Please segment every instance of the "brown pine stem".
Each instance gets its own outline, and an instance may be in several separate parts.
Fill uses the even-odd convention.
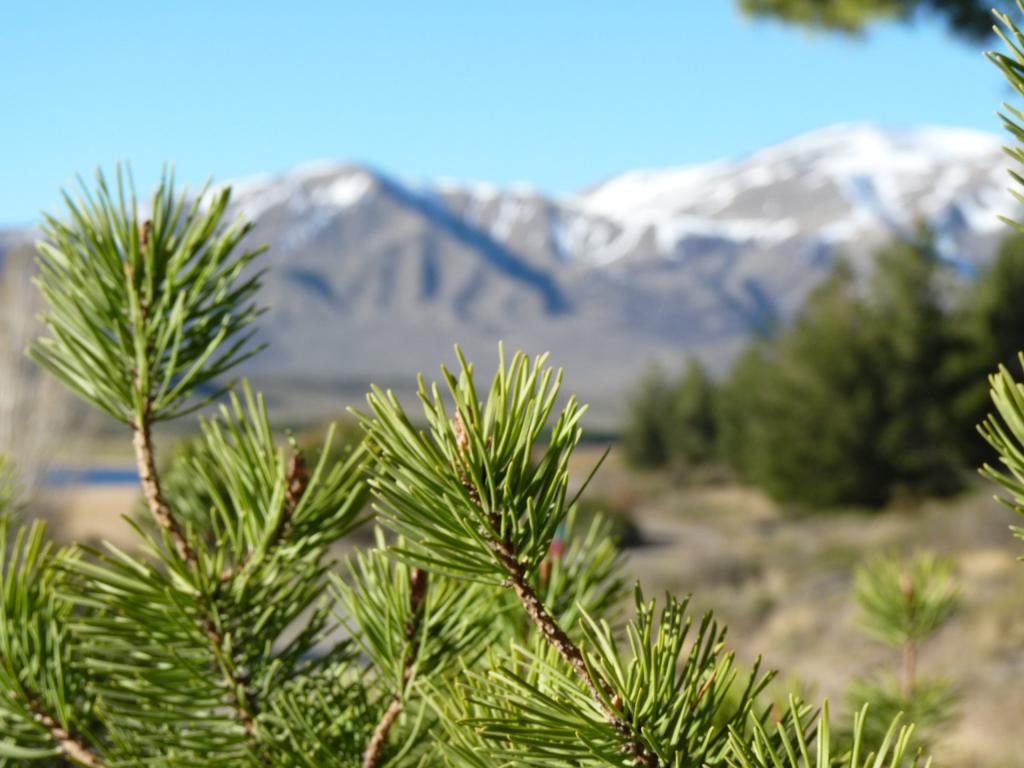
[[[592,697],[601,708],[616,731],[628,741],[628,752],[633,758],[634,765],[644,768],[660,768],[658,757],[645,746],[621,712],[622,702],[605,679],[599,675],[592,675],[584,660],[582,652],[550,614],[530,584],[524,566],[518,559],[512,543],[502,536],[502,522],[500,513],[492,509],[489,516],[490,532],[483,525],[480,532],[489,539],[493,551],[507,575],[506,584],[514,591],[528,616],[548,643],[554,647],[589,691]],[[470,442],[466,426],[458,412],[453,419],[453,431],[460,458],[465,462]],[[468,496],[477,507],[482,508],[479,492],[467,473],[462,468],[456,467]]]
[[[907,640],[902,647],[901,680],[901,693],[905,702],[909,702],[913,696],[916,676],[917,656],[917,648],[916,643],[912,640]]]
[[[909,702],[913,694],[916,675],[917,657],[917,647],[916,642],[911,636],[904,641],[902,648],[901,679],[901,694],[905,701]],[[908,613],[912,616],[914,611],[914,588],[911,575],[904,571],[900,576],[899,587],[906,604]]]
[[[592,697],[604,711],[610,723],[620,735],[629,740],[629,752],[634,758],[634,764],[646,768],[657,768],[659,762],[656,755],[647,748],[613,704],[618,704],[621,710],[621,700],[603,677],[592,675],[584,660],[582,652],[550,614],[529,583],[525,570],[505,543],[494,540],[492,544],[495,553],[508,574],[507,583],[516,594],[530,619],[548,643],[554,647],[588,689]]]
[[[181,559],[189,563],[194,563],[197,557],[189,545],[162,492],[156,465],[154,448],[152,442],[149,422],[147,418],[141,418],[133,426],[133,443],[141,486],[151,513],[156,523],[170,538],[176,552]]]
[[[410,617],[404,628],[407,644],[403,665],[402,683],[372,734],[363,755],[362,768],[376,768],[380,763],[390,730],[404,708],[406,687],[410,681],[420,648],[420,633],[428,586],[428,573],[421,569],[415,568],[410,572],[409,587]]]
[[[185,563],[196,564],[196,554],[187,541],[163,493],[156,465],[155,454],[148,418],[144,417],[137,421],[133,428],[133,442],[141,486],[154,520],[170,538],[177,554]],[[247,683],[237,671],[233,661],[225,651],[223,635],[211,617],[212,612],[207,605],[207,614],[198,619],[200,626],[209,641],[225,685],[231,693],[235,712],[247,736],[254,738],[256,733],[255,718],[259,708],[247,692]],[[232,574],[222,574],[222,581],[230,581]],[[293,486],[289,485],[289,500],[292,496]]]
[[[36,722],[45,728],[60,749],[65,758],[79,765],[89,768],[104,768],[104,763],[80,741],[43,709],[42,704],[36,700],[29,703],[28,708]]]

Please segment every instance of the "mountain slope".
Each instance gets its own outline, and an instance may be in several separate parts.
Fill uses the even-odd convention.
[[[999,141],[986,134],[939,128],[893,131],[870,125],[844,125],[809,134],[740,159],[687,168],[624,173],[578,195],[556,198],[528,188],[503,189],[487,184],[410,184],[360,166],[325,164],[305,166],[285,174],[236,182],[233,208],[256,222],[251,240],[270,244],[264,299],[274,306],[262,327],[271,349],[253,361],[250,372],[267,382],[288,381],[280,390],[293,395],[314,381],[327,393],[343,379],[359,390],[367,381],[410,382],[414,372],[451,359],[451,345],[459,341],[477,360],[494,361],[498,339],[533,352],[548,350],[569,373],[569,386],[609,415],[615,413],[619,395],[651,358],[675,364],[692,351],[720,369],[751,333],[792,315],[839,250],[863,268],[874,247],[926,220],[936,228],[944,256],[968,274],[989,256],[1003,231],[996,214],[1012,211]]]

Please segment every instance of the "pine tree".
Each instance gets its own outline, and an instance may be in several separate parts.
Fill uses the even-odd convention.
[[[716,451],[717,427],[715,419],[715,386],[706,369],[697,358],[689,357],[673,388],[669,418],[669,430],[668,441],[671,460],[685,470],[706,464],[715,458]]]
[[[952,719],[957,697],[955,689],[947,679],[920,675],[918,659],[921,647],[950,619],[959,602],[959,590],[953,579],[951,563],[927,552],[920,552],[906,562],[894,555],[875,555],[856,570],[854,594],[860,611],[860,623],[867,633],[900,652],[898,673],[858,678],[850,688],[848,699],[857,707],[869,702],[871,712],[866,721],[865,736],[870,742],[879,744],[892,717],[905,712],[917,725],[913,741],[914,745],[928,745],[938,729]]]
[[[839,258],[821,284],[812,291],[794,324],[769,342],[758,342],[738,360],[718,396],[722,455],[747,479],[778,499],[818,507],[852,504],[881,506],[902,490],[923,495],[955,491],[963,483],[964,447],[957,430],[961,425],[949,418],[957,393],[956,382],[943,365],[955,345],[944,305],[940,268],[929,233],[923,230],[916,239],[895,241],[875,253],[874,268],[866,291],[847,262]]]
[[[671,465],[684,472],[711,461],[716,453],[715,392],[713,382],[704,367],[697,358],[688,358],[680,374],[672,380],[659,366],[652,366],[641,380],[629,403],[627,418],[622,437],[624,456],[633,466],[649,468]]]
[[[804,309],[789,330],[738,363],[722,392],[723,408],[731,426],[723,426],[724,438],[737,447],[728,450],[742,476],[778,498],[814,506],[829,506],[844,503],[881,504],[889,492],[888,469],[876,450],[883,398],[878,351],[866,322],[867,309],[857,290],[856,277],[847,263],[839,260],[825,280],[809,296]]]
[[[795,700],[779,719],[759,699],[771,674],[738,674],[722,628],[710,615],[694,621],[683,602],[668,596],[659,608],[635,588],[631,616],[623,613],[619,558],[601,521],[580,530],[568,470],[585,409],[572,397],[559,412],[561,373],[520,353],[502,360],[489,388],[480,389],[467,360],[433,384],[420,377],[421,420],[415,422],[392,394],[374,388],[360,417],[367,441],[338,460],[326,445],[309,453],[275,442],[264,400],[245,383],[235,387],[223,378],[254,353],[258,250],[245,249],[246,224],[223,222],[230,191],[177,196],[165,178],[142,218],[127,180],[119,173],[112,189],[101,175],[94,190],[67,197],[67,218],[47,217],[39,262],[49,335],[32,348],[35,359],[74,392],[123,424],[133,443],[150,524],[137,526],[139,551],[50,546],[40,524],[15,530],[3,513],[0,571],[0,764],[108,766],[675,766],[909,766],[912,728],[894,723],[876,754],[863,740],[864,712],[856,717],[852,750],[838,749],[829,737],[829,717]],[[227,399],[200,420],[201,439],[183,457],[185,472],[162,474],[152,441],[155,425],[209,406],[222,392]],[[339,576],[328,550],[365,520],[369,492],[380,524],[376,546],[354,555]]]
[[[663,466],[668,463],[670,455],[669,416],[672,409],[672,385],[664,370],[659,366],[653,364],[643,376],[629,402],[625,426],[622,435],[622,446],[626,460],[633,466],[650,468]]]
[[[868,293],[871,299],[867,319],[877,356],[877,376],[882,385],[882,412],[878,415],[877,450],[890,472],[890,488],[907,488],[923,494],[947,493],[960,487],[964,460],[955,422],[950,419],[950,411],[956,396],[955,383],[949,377],[943,364],[953,352],[954,340],[943,303],[940,267],[931,232],[923,228],[911,239],[894,242],[876,254],[874,271]]]

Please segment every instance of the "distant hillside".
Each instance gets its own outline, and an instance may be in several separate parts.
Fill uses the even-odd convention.
[[[605,417],[614,416],[616,398],[651,358],[673,363],[691,351],[721,369],[751,332],[792,315],[839,249],[863,265],[876,245],[926,219],[938,230],[944,256],[968,273],[987,258],[1004,231],[996,215],[1012,210],[999,140],[987,134],[938,128],[892,131],[869,125],[843,125],[812,133],[742,158],[683,169],[630,172],[573,197],[552,197],[531,189],[504,189],[484,184],[409,184],[365,167],[317,164],[281,175],[235,182],[235,208],[257,222],[252,241],[270,243],[264,299],[274,306],[262,329],[272,348],[251,363],[251,371],[300,411],[317,407],[342,380],[358,391],[368,380],[399,383],[450,358],[452,344],[459,341],[470,355],[488,364],[494,360],[496,340],[534,352],[549,350],[568,373],[568,386],[592,402]],[[0,253],[16,233],[0,234]]]

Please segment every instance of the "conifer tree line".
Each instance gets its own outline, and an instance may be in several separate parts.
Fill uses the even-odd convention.
[[[1024,336],[1024,235],[1013,233],[1001,243],[993,260],[972,282],[962,279],[938,256],[933,235],[924,227],[912,238],[894,242],[876,252],[869,276],[861,279],[842,256],[836,259],[824,280],[812,291],[794,322],[767,339],[758,339],[742,352],[721,381],[715,382],[697,361],[689,360],[674,380],[659,369],[652,370],[636,385],[623,429],[623,448],[633,464],[644,467],[673,466],[687,471],[706,463],[721,463],[778,499],[814,506],[849,504],[879,506],[902,494],[927,495],[954,492],[970,478],[970,469],[988,456],[974,429],[987,409],[986,375],[997,363],[1012,363]]]
[[[16,473],[0,465],[0,766],[164,766],[566,766],[778,768],[902,768],[931,764],[915,746],[915,729],[899,715],[868,728],[869,707],[857,707],[838,726],[826,703],[814,707],[793,696],[784,708],[771,707],[764,695],[772,676],[757,665],[742,674],[714,616],[692,617],[685,601],[668,596],[657,602],[623,585],[618,554],[600,519],[585,528],[575,522],[580,485],[568,473],[586,409],[572,397],[560,408],[561,375],[543,356],[505,355],[488,385],[462,356],[434,381],[419,377],[419,413],[408,413],[392,393],[373,388],[358,415],[365,440],[339,458],[330,435],[314,450],[276,441],[262,396],[228,377],[258,350],[252,323],[265,311],[258,303],[260,249],[248,246],[246,223],[225,221],[230,192],[180,195],[167,177],[141,212],[128,177],[120,173],[67,195],[65,214],[46,218],[37,281],[47,304],[47,334],[32,347],[33,357],[54,377],[121,425],[135,452],[149,522],[136,524],[137,548],[55,546],[41,523],[19,524]],[[911,660],[917,643],[946,618],[954,600],[940,566],[928,562],[909,574],[874,567],[859,588],[872,630]],[[1000,462],[983,470],[1008,493],[1007,504],[1024,513],[1024,387],[1005,366],[990,381],[993,411],[981,429]],[[200,417],[201,442],[180,459],[188,464],[176,477],[161,471],[153,435],[165,421],[189,417],[217,400],[217,409]],[[1024,94],[1024,37],[1007,23],[1009,55],[994,57],[1014,86]],[[330,548],[373,517],[377,543],[336,564]],[[901,682],[908,693],[922,681],[906,660]],[[1013,112],[1005,121],[1019,143],[1024,137]],[[666,449],[691,456],[692,444],[679,440]],[[915,348],[889,351],[917,362]],[[899,391],[919,392],[918,382],[907,381]]]

